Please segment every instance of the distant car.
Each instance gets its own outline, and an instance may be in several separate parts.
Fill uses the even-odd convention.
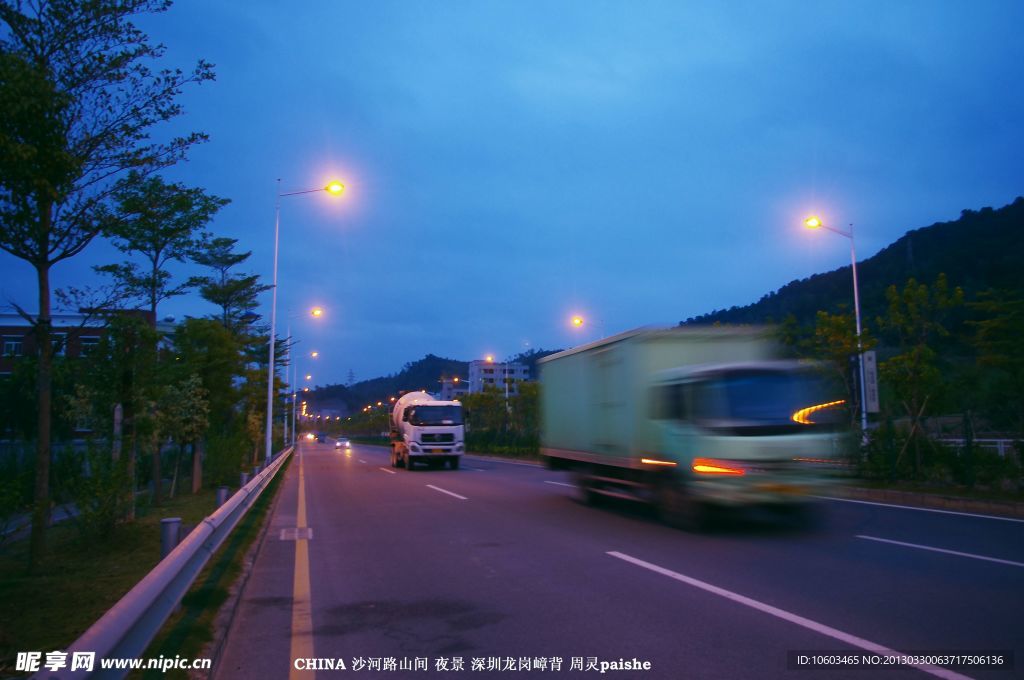
[[[317,432],[314,436],[315,436],[315,441],[319,442],[323,442],[326,438],[326,437],[325,433],[321,432]]]
[[[317,436],[313,433],[307,433],[304,438],[308,441],[315,441]]]
[[[335,449],[351,449],[351,441],[346,438],[337,438],[335,442]]]

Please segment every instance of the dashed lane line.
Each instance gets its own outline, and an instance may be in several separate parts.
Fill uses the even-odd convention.
[[[430,484],[425,485],[434,490],[448,495],[462,500],[468,500],[468,498],[464,496],[455,493],[441,488]]]
[[[911,548],[969,558],[979,560],[992,562],[1006,565],[1024,568],[1024,563],[963,552],[929,546],[905,542],[865,535],[857,535],[857,538]]]
[[[648,570],[770,615],[869,652],[885,656],[901,655],[897,651],[776,607],[725,589],[619,552],[609,551],[608,555]],[[913,668],[946,680],[969,680],[968,676],[963,675],[942,667],[933,665],[920,665]]]

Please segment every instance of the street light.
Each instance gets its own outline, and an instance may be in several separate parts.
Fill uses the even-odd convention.
[[[291,320],[303,315],[299,313],[285,315],[289,322],[287,326],[288,349],[287,360],[288,365],[291,366],[292,378],[288,382],[290,389],[292,401],[291,427],[292,431],[292,443],[294,444],[297,436],[296,421],[296,404],[295,406],[296,393],[298,357],[292,362],[291,349],[293,342],[290,325]],[[323,316],[323,309],[319,307],[314,307],[309,310],[309,315],[314,318],[319,318]],[[285,428],[284,426],[286,445],[288,438],[288,415],[286,410],[284,414]],[[314,351],[310,353],[313,358],[320,356],[318,352]],[[288,373],[286,369],[286,380]]]
[[[845,231],[825,225],[818,216],[809,216],[804,223],[808,229],[824,229],[848,238],[850,242],[851,261],[853,282],[858,359],[860,391],[860,405],[862,432],[862,441],[866,440],[867,434],[867,420],[865,375],[862,342],[862,333],[859,302],[859,297],[853,225],[849,224],[849,230]]]
[[[323,188],[281,193],[280,188],[280,179],[278,179],[275,206],[274,248],[272,292],[272,301],[269,348],[267,401],[266,432],[265,463],[269,464],[272,457],[272,428],[275,367],[275,358],[274,354],[275,340],[277,286],[280,214],[280,201],[281,197],[313,193],[325,191],[334,195],[340,195],[344,190],[344,185],[337,181],[333,181]],[[316,308],[312,311],[313,317],[319,317],[323,313],[320,308]]]
[[[600,335],[603,329],[591,321],[586,319],[581,314],[575,314],[570,319],[570,325],[575,329],[582,329],[588,325],[593,327],[595,334],[595,340],[600,339]],[[586,341],[586,336],[584,336],[584,341]]]

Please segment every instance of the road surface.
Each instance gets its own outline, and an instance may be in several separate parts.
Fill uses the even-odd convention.
[[[731,522],[708,534],[685,533],[660,524],[648,510],[623,502],[588,508],[579,501],[567,475],[540,467],[466,456],[461,469],[391,469],[386,448],[356,445],[346,454],[329,443],[302,443],[287,474],[217,668],[217,678],[323,678],[350,675],[384,678],[599,676],[602,663],[608,676],[618,678],[730,678],[1024,677],[1024,522],[856,502],[824,501],[825,521],[814,531],[763,522]],[[953,654],[1014,651],[1015,668],[942,667],[794,668],[799,653],[826,662],[868,663],[860,654],[878,653],[887,664],[895,653]]]

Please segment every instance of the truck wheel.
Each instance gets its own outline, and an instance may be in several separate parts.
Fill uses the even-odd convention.
[[[603,498],[601,494],[595,492],[590,476],[580,472],[574,473],[574,481],[579,493],[579,498],[584,504],[592,506],[598,505]]]
[[[658,488],[658,511],[663,522],[675,528],[695,532],[705,531],[709,527],[710,513],[709,509],[706,505],[695,500],[682,488],[677,483],[665,482]]]
[[[451,457],[448,461],[450,469],[454,470],[458,470],[460,465],[460,458],[457,456]]]

